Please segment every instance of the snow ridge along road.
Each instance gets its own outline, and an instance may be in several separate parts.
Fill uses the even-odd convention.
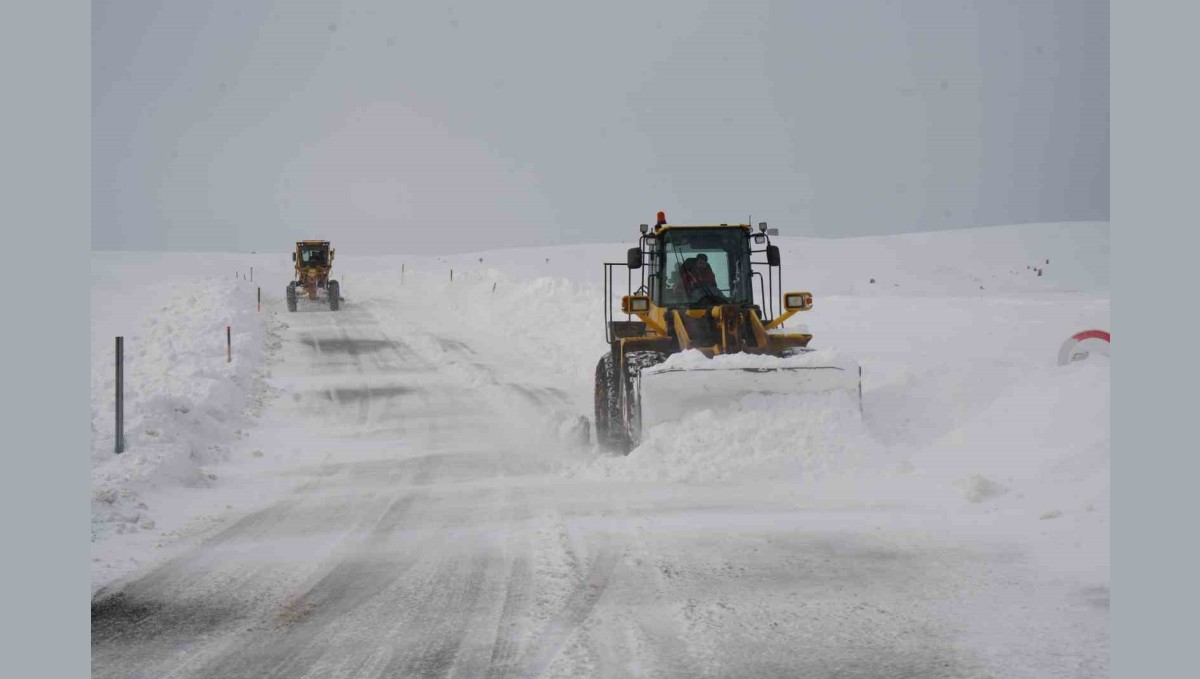
[[[656,428],[629,458],[606,458],[573,438],[575,418],[590,411],[590,373],[600,352],[597,291],[588,281],[528,275],[546,256],[536,251],[490,254],[473,269],[460,262],[453,288],[432,261],[410,263],[402,287],[396,260],[363,261],[352,271],[343,309],[281,313],[280,293],[264,291],[264,314],[237,322],[263,350],[238,387],[250,400],[194,398],[224,430],[220,453],[200,466],[217,478],[188,487],[157,471],[112,490],[179,535],[152,528],[125,535],[107,530],[108,503],[98,500],[96,593],[92,601],[94,677],[548,676],[1079,677],[1107,674],[1108,367],[1104,362],[1054,365],[1064,328],[1108,326],[1106,290],[1028,292],[1024,277],[1010,290],[969,297],[973,279],[939,270],[954,294],[902,297],[862,294],[818,271],[847,296],[819,299],[812,320],[817,339],[863,360],[868,420],[857,423],[839,403],[742,401],[730,410]],[[187,293],[219,317],[229,285],[212,282]],[[174,358],[204,376],[203,352],[177,344]],[[284,279],[286,268],[258,259],[255,277]],[[102,472],[117,463],[97,453],[95,480],[124,478]],[[1023,231],[1019,245],[991,251],[1037,256]],[[124,549],[142,563],[105,568]],[[101,262],[97,276],[117,278],[121,263]],[[151,308],[183,304],[168,288]],[[135,445],[128,460],[151,459]]]

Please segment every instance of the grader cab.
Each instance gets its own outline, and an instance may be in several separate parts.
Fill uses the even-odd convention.
[[[814,305],[809,292],[780,293],[780,249],[771,244],[766,222],[755,232],[750,225],[671,226],[660,211],[656,226],[642,225],[639,246],[629,249],[625,262],[605,263],[606,337],[611,349],[600,358],[595,371],[595,416],[597,439],[604,446],[627,454],[640,443],[643,428],[657,422],[678,419],[708,409],[729,408],[749,393],[778,395],[843,391],[858,399],[861,409],[861,370],[856,362],[826,351],[810,350],[811,333],[785,331],[783,322]],[[627,268],[627,289],[619,308],[626,320],[615,319],[612,306],[615,269]]]
[[[331,310],[337,311],[341,300],[338,282],[329,278],[336,249],[331,248],[329,241],[315,240],[298,241],[292,256],[294,263],[294,280],[287,285],[286,296],[288,309],[293,312],[297,310],[299,291],[303,292],[307,299],[316,301],[324,294]]]

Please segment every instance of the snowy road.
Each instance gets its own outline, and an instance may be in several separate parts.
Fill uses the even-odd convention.
[[[368,299],[332,314],[314,309],[289,315],[272,381],[282,391],[253,435],[259,446],[283,446],[316,463],[303,468],[294,491],[231,524],[190,551],[96,596],[92,611],[94,677],[316,677],[747,676],[851,677],[1098,676],[1107,673],[1108,589],[1086,589],[1041,571],[1014,545],[968,539],[987,515],[957,517],[857,505],[808,507],[761,484],[689,486],[580,478],[563,474],[564,444],[545,423],[550,413],[579,407],[544,376],[527,379],[506,363],[500,350],[422,328],[411,308]]]

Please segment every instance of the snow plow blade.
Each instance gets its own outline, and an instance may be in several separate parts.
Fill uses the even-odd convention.
[[[641,426],[645,429],[663,422],[680,420],[688,415],[706,410],[725,410],[745,396],[754,394],[775,395],[845,392],[857,400],[861,411],[861,369],[856,362],[829,352],[816,350],[789,357],[742,354],[723,355],[708,359],[698,352],[687,352],[673,356],[667,362],[642,369],[639,384],[639,398],[641,409]]]

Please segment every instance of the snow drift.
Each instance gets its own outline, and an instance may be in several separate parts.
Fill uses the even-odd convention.
[[[801,502],[820,501],[1008,515],[1051,532],[1085,526],[1107,550],[1109,438],[1108,366],[1099,360],[1058,367],[1055,358],[1063,339],[1082,329],[1109,327],[1108,228],[1104,223],[1018,226],[844,240],[781,237],[785,290],[812,290],[815,306],[802,320],[814,337],[812,347],[852,357],[863,367],[863,415],[850,394],[767,398],[749,394],[721,410],[701,410],[648,429],[629,457],[608,457],[577,442],[579,417],[592,417],[592,370],[603,351],[601,263],[619,258],[627,243],[505,250],[438,257],[364,256],[340,250],[336,270],[348,308],[370,308],[418,351],[511,414],[513,438],[531,430],[560,435],[557,459],[573,481],[689,485],[736,484],[758,492],[783,486]],[[280,295],[291,271],[286,246],[278,253],[258,255],[95,253],[93,259],[93,535],[97,545],[122,533],[159,533],[170,490],[219,488],[222,466],[270,398],[269,367],[287,318]],[[112,455],[112,335],[126,335],[127,454]],[[224,363],[224,326],[233,326],[233,363]],[[256,313],[253,299],[261,284],[265,310]],[[160,505],[145,502],[156,491]]]
[[[125,452],[115,455],[115,349],[111,338],[93,338],[92,407],[92,447],[93,535],[97,540],[112,532],[121,533],[155,529],[155,515],[142,497],[145,493],[169,487],[205,487],[216,478],[210,467],[228,459],[228,443],[240,437],[263,406],[266,396],[265,363],[277,340],[278,327],[255,309],[255,289],[246,283],[229,280],[180,278],[165,265],[155,277],[159,282],[140,290],[126,285],[123,302],[146,309],[140,323],[124,332]],[[232,361],[226,360],[226,327],[231,329]],[[113,275],[116,271],[105,266],[103,275]]]

